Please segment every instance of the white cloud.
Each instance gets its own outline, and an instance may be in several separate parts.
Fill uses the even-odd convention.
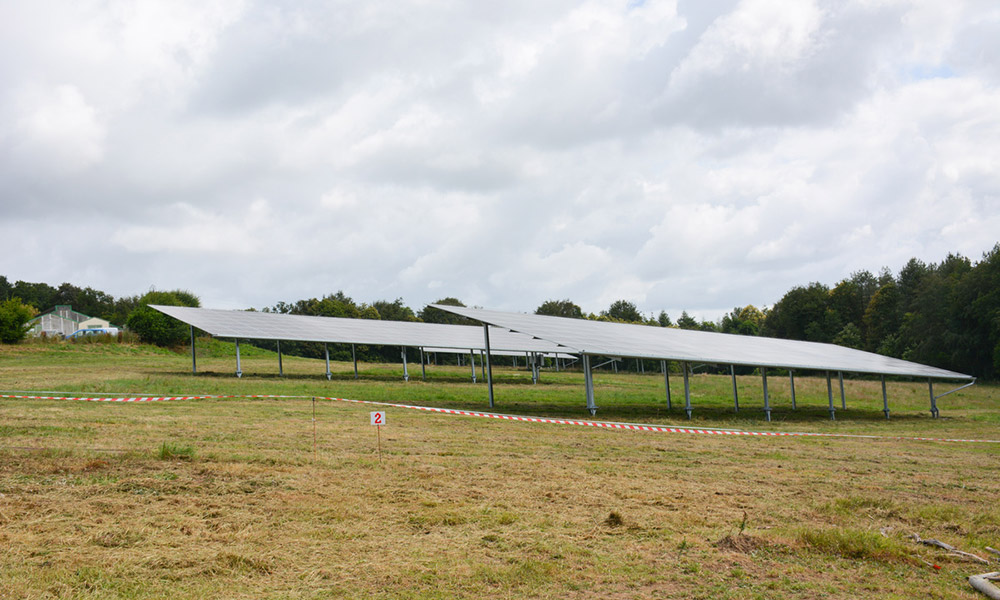
[[[790,287],[816,280],[832,283],[858,269],[899,268],[911,255],[933,262],[956,250],[975,259],[996,242],[1000,209],[1000,72],[992,58],[1000,47],[1000,12],[988,2],[933,4],[905,0],[783,3],[760,0],[720,3],[558,1],[476,4],[373,2],[342,5],[168,2],[51,2],[0,6],[0,221],[5,242],[26,251],[0,257],[0,274],[32,281],[74,280],[122,295],[156,287],[187,287],[218,307],[260,306],[343,290],[361,300],[402,297],[414,307],[448,295],[489,307],[529,311],[546,299],[567,298],[596,313],[620,297],[639,303],[640,310],[715,316],[739,304],[773,304]],[[69,222],[97,218],[110,235],[82,238],[46,220],[50,210]]]

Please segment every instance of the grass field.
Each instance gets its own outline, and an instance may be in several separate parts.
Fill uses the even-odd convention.
[[[285,377],[278,377],[276,356],[259,350],[244,351],[243,379],[235,379],[231,347],[216,342],[202,346],[198,376],[190,375],[190,357],[144,346],[87,344],[0,345],[0,390],[32,390],[105,395],[276,394],[301,398],[207,400],[122,404],[0,398],[0,598],[915,598],[977,598],[965,577],[1000,567],[974,564],[907,539],[912,532],[984,556],[1000,545],[1000,444],[927,442],[892,437],[1000,438],[1000,388],[981,384],[940,399],[941,419],[930,419],[927,383],[889,382],[892,421],[884,421],[879,381],[847,381],[847,409],[828,421],[825,379],[796,376],[798,411],[791,411],[787,378],[769,377],[775,422],[764,422],[759,376],[740,377],[741,412],[733,414],[729,377],[698,375],[692,378],[694,420],[684,418],[680,377],[673,376],[674,410],[666,411],[662,375],[596,374],[597,417],[604,420],[782,431],[878,435],[882,438],[755,438],[646,433],[488,420],[391,408],[381,433],[382,463],[366,406],[327,400],[312,402],[314,396],[485,410],[486,386],[469,382],[468,367],[428,367],[428,381],[420,381],[420,366],[410,365],[411,382],[403,383],[401,365],[364,365],[356,382],[350,363],[333,363],[333,381],[325,379],[323,361],[284,358]],[[585,418],[582,374],[545,372],[535,386],[526,370],[497,369],[496,412]]]

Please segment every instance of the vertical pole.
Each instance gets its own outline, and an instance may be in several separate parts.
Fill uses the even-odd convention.
[[[325,359],[326,371],[326,376],[328,380],[332,379],[332,374],[330,368],[330,360],[329,356],[328,343],[324,342]]]
[[[665,360],[661,360],[661,369],[663,373],[664,377],[667,405],[668,410],[672,410],[671,400],[668,362]]]
[[[484,355],[483,351],[480,351],[480,359],[481,375],[485,382],[487,378],[486,371],[486,363],[484,359]]]
[[[490,361],[489,325],[484,322],[484,342],[485,350],[483,355],[485,364],[483,365],[486,372],[485,378],[488,386],[489,402],[489,406],[492,410],[494,406],[494,392],[492,378],[492,371]]]
[[[889,420],[890,416],[890,411],[888,405],[886,385],[885,377],[883,374],[881,377],[881,382],[883,401],[883,411],[887,420]]]
[[[409,378],[407,360],[406,351],[406,347],[401,347],[401,354],[403,363],[404,371],[404,381],[408,382]]]
[[[639,362],[641,373],[641,374],[645,374],[644,365],[644,361],[640,360],[642,359],[636,359],[641,361]]]
[[[846,410],[846,401],[844,388],[843,373],[838,371],[838,375],[840,391],[842,409]]]
[[[730,365],[731,374],[732,390],[733,394],[734,404],[734,412],[739,412],[739,402],[737,384],[734,365]]]
[[[933,382],[929,377],[928,380],[929,392],[930,398],[932,418],[938,418],[939,412],[936,403],[936,398],[934,394],[933,387]]]
[[[235,340],[236,355],[237,367],[236,376],[241,379],[242,376],[241,361],[240,352],[239,339]]]
[[[476,372],[475,357],[474,353],[470,348],[470,356],[471,378],[473,383],[477,382]]]
[[[280,345],[280,340],[276,340],[278,357],[279,367],[279,376],[283,376],[283,366],[282,355]]]
[[[764,408],[766,415],[766,419],[769,423],[771,420],[771,409],[769,399],[769,395],[767,383],[767,377],[766,368],[762,368],[761,371],[762,375],[762,379],[764,400]]]
[[[359,379],[355,344],[352,344],[352,358],[354,370],[354,375],[355,379]]]
[[[794,371],[790,369],[789,371],[790,385],[791,398],[792,410],[796,410],[796,401],[795,386]]]
[[[585,380],[585,387],[587,407],[593,417],[597,409],[594,398],[594,389],[591,365],[590,359],[590,355],[584,354],[582,357],[583,361]]]
[[[191,350],[192,366],[192,374],[197,374],[196,363],[195,340],[194,329],[192,324],[190,327]]]
[[[556,354],[554,358],[555,368],[556,372],[560,372],[560,359],[558,354]]]
[[[421,365],[422,379],[424,381],[426,381],[426,364],[425,355],[422,347],[419,349]]]
[[[685,410],[689,421],[692,417],[692,411],[689,380],[689,366],[687,362],[682,362],[682,367],[684,374],[685,404]]]
[[[537,384],[539,380],[540,372],[540,368],[537,354],[533,353],[531,356],[532,366],[533,380],[533,384]]]
[[[612,362],[614,371],[617,375],[618,371],[618,367],[617,360],[613,360]]]
[[[313,395],[312,400],[312,408],[313,416],[312,414],[313,432],[313,450],[315,454],[317,445],[316,420],[316,405],[315,398]]]
[[[831,376],[829,371],[826,372],[827,390],[828,388],[829,411],[831,420],[835,420],[835,410],[833,402],[833,396],[832,389]]]

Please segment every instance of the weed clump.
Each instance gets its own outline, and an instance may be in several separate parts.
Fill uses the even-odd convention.
[[[619,513],[615,511],[611,511],[608,516],[604,521],[605,525],[612,528],[616,528],[620,527],[624,525],[624,519]]]
[[[184,446],[167,442],[163,442],[158,453],[159,460],[191,460],[195,457],[195,452],[193,448],[189,446]]]

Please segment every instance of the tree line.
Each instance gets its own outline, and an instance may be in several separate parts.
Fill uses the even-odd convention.
[[[684,310],[675,323],[665,311],[644,315],[631,300],[617,300],[598,313],[586,313],[570,299],[547,300],[535,309],[536,314],[738,334],[831,343],[967,373],[992,380],[1000,376],[1000,243],[976,263],[959,254],[950,254],[939,263],[926,263],[914,257],[895,275],[886,267],[877,274],[859,270],[831,287],[818,281],[793,288],[771,307],[738,306],[716,321],[696,320]],[[188,334],[187,327],[180,327],[146,305],[151,303],[199,306],[198,297],[186,291],[161,292],[153,290],[144,295],[116,298],[103,292],[66,283],[56,288],[43,283],[11,282],[0,275],[0,332],[10,329],[3,324],[18,305],[31,314],[62,304],[72,305],[74,310],[134,329],[144,340],[165,345],[184,343]],[[429,306],[414,312],[401,298],[360,303],[340,291],[321,297],[279,303],[258,310],[269,313],[458,324],[475,324],[467,319]],[[399,348],[357,346],[353,349],[361,360],[401,361]],[[284,342],[282,352],[320,358],[324,352],[323,344]],[[345,360],[351,357],[350,345],[330,345],[332,359]],[[465,306],[458,298],[448,297],[437,300],[436,304]],[[276,343],[261,341],[256,344],[276,350]]]

